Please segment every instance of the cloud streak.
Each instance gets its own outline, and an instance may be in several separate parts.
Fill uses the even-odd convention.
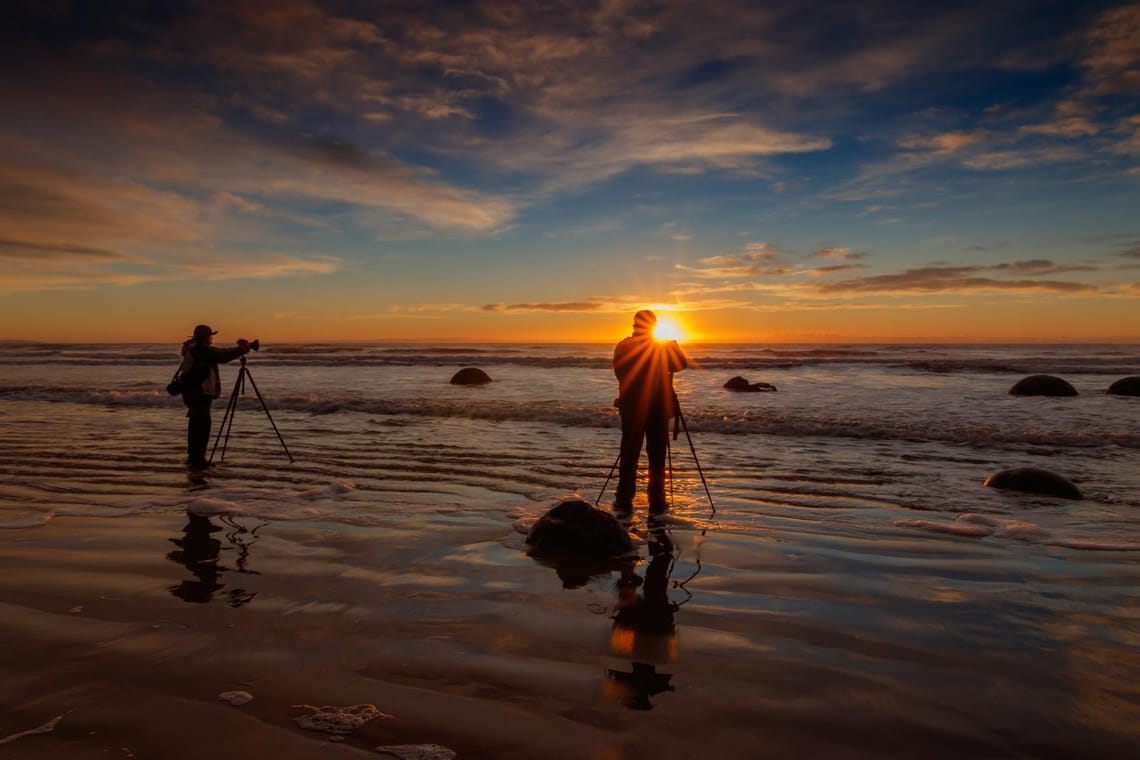
[[[40,261],[47,259],[60,260],[95,261],[131,261],[136,259],[126,254],[108,250],[86,246],[63,244],[50,244],[19,240],[0,239],[0,258],[21,259]]]
[[[1086,294],[1098,292],[1098,287],[1078,282],[1021,279],[1017,280],[1003,280],[981,275],[987,267],[960,266],[956,267],[929,266],[905,270],[901,272],[848,279],[819,285],[816,290],[824,294],[886,294],[891,295],[925,293],[1045,292],[1063,294]]]

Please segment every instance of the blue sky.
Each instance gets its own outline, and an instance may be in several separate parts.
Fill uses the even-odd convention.
[[[8,3],[4,11],[0,128],[0,338],[59,340],[168,339],[202,320],[281,339],[605,339],[623,332],[637,307],[674,308],[701,338],[740,340],[1138,340],[1140,274],[1140,4],[1092,2],[916,3],[596,2]]]

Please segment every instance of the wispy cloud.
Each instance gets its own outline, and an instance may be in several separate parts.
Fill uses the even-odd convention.
[[[193,260],[182,262],[175,271],[180,276],[171,279],[185,279],[184,274],[193,274],[205,280],[254,279],[264,279],[305,275],[321,275],[333,273],[341,268],[343,262],[338,257],[324,256],[315,256],[304,258],[286,254],[259,254],[252,256],[239,256],[220,254],[209,257],[197,257]]]
[[[984,276],[985,267],[957,266],[929,266],[906,270],[902,272],[855,278],[820,284],[817,289],[824,294],[902,294],[943,292],[966,293],[993,292],[1020,292],[1093,293],[1098,291],[1097,287],[1085,283],[1062,281],[1024,279],[1008,280]]]
[[[989,270],[997,272],[1010,272],[1016,274],[1035,275],[1039,276],[1073,272],[1098,272],[1098,267],[1088,264],[1058,264],[1050,260],[1034,259],[995,264],[985,268]]]
[[[1140,4],[1131,4],[1104,12],[1089,29],[1086,35],[1088,50],[1080,64],[1086,73],[1086,85],[1097,95],[1135,95],[1140,92]]]
[[[614,303],[605,299],[592,299],[583,301],[514,303],[508,304],[486,304],[480,307],[481,311],[498,312],[594,312],[612,310]]]
[[[803,273],[814,277],[826,276],[848,271],[865,268],[862,264],[839,264],[813,268],[805,270]]]
[[[835,200],[864,201],[868,199],[897,197],[902,191],[901,182],[930,171],[941,171],[949,168],[994,173],[1068,168],[1074,173],[1094,170],[1105,174],[1131,170],[1112,155],[1140,156],[1140,146],[1134,109],[1126,111],[1110,100],[1126,94],[1140,94],[1140,3],[1100,12],[1083,31],[1073,28],[1066,43],[1081,78],[1073,85],[1058,92],[1055,97],[1029,108],[995,102],[970,124],[957,112],[947,118],[958,126],[940,131],[919,129],[895,138],[896,149],[888,158],[864,164],[858,176],[846,187],[831,194]],[[1058,63],[1054,50],[1052,65]]]
[[[853,250],[847,247],[826,247],[816,250],[812,255],[812,257],[845,261],[856,261],[866,258],[866,253]]]
[[[45,259],[91,261],[131,261],[137,259],[127,254],[93,247],[67,244],[52,244],[18,240],[0,239],[0,258],[16,258],[40,261]]]
[[[601,234],[615,232],[621,229],[621,223],[616,219],[605,219],[575,227],[551,230],[545,233],[546,237],[555,239],[564,238],[577,238],[588,237]]]

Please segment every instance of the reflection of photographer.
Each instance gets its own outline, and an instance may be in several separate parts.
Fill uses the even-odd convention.
[[[205,454],[211,431],[211,408],[213,400],[221,395],[221,387],[218,365],[229,362],[259,348],[259,341],[238,340],[236,347],[226,349],[216,348],[212,345],[215,332],[209,325],[201,324],[194,328],[193,336],[182,344],[182,363],[180,369],[183,401],[187,408],[188,426],[187,438],[188,464],[192,469],[203,469],[210,466]]]
[[[607,668],[606,693],[626,706],[638,710],[652,710],[651,696],[673,689],[670,673],[659,671],[677,659],[677,637],[674,619],[678,605],[668,599],[669,576],[674,556],[674,547],[668,535],[662,529],[651,533],[649,544],[650,560],[643,580],[631,569],[624,571],[618,583],[618,599],[610,641],[610,654],[629,661],[627,668]]]
[[[214,592],[224,587],[219,581],[220,571],[218,565],[221,542],[210,535],[222,529],[213,524],[208,517],[189,514],[187,523],[183,530],[183,537],[176,539],[168,539],[178,548],[167,554],[167,558],[185,566],[195,576],[195,580],[185,580],[175,586],[169,588],[172,594],[189,602],[204,603],[211,599]]]
[[[204,603],[211,601],[216,593],[226,586],[220,582],[223,568],[220,564],[221,541],[212,536],[221,529],[206,516],[188,514],[188,523],[182,528],[182,537],[167,539],[177,548],[166,555],[168,559],[186,567],[194,576],[194,580],[184,580],[168,589],[175,596],[187,602]],[[249,541],[239,538],[239,534],[248,532],[245,528],[230,522],[233,532],[225,536],[239,549],[237,572],[249,572],[244,567],[249,550]],[[238,588],[227,591],[228,602],[231,607],[238,607],[250,602],[257,593]]]

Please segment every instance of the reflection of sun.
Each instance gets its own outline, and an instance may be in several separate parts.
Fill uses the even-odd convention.
[[[677,321],[673,318],[659,316],[656,325],[653,330],[654,338],[661,341],[672,340],[682,340],[686,338],[686,334]]]

